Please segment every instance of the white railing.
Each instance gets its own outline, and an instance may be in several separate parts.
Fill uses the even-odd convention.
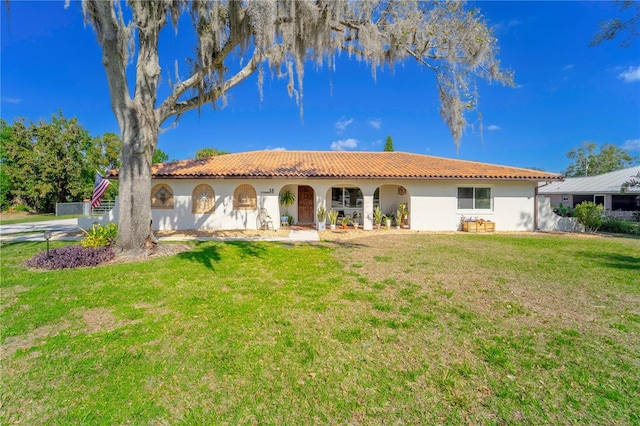
[[[108,201],[103,201],[100,205],[95,207],[91,209],[91,211],[90,215],[93,216],[100,216],[109,212],[113,209],[115,205],[115,201],[111,200],[106,200]]]

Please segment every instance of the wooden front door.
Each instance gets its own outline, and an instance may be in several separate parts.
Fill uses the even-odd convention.
[[[306,186],[298,186],[298,222],[304,224],[314,223],[314,191],[312,187]]]

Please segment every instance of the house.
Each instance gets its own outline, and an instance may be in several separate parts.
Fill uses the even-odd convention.
[[[358,216],[365,231],[374,227],[373,211],[377,205],[387,214],[393,214],[401,203],[407,204],[409,216],[406,223],[414,230],[450,231],[460,229],[461,217],[476,217],[494,222],[498,230],[533,231],[537,213],[536,192],[539,182],[552,182],[562,180],[562,175],[534,170],[400,152],[255,151],[198,159],[178,161],[154,165],[152,171],[152,212],[154,229],[255,229],[261,226],[265,212],[271,217],[276,228],[280,225],[280,217],[287,209],[296,224],[313,225],[318,222],[316,212],[320,206],[338,211],[345,216]],[[279,194],[287,190],[293,191],[296,203],[286,209],[279,202]],[[112,171],[107,177],[118,179],[117,171]],[[117,220],[115,210],[107,220]]]
[[[540,196],[549,197],[551,205],[557,206],[561,203],[565,206],[570,206],[574,207],[584,201],[589,201],[602,205],[609,215],[622,218],[631,218],[634,211],[640,211],[640,188],[629,188],[622,194],[621,189],[622,185],[640,172],[640,165],[596,176],[568,178],[560,182],[553,182],[539,187]]]

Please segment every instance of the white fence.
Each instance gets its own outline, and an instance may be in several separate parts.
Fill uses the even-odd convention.
[[[78,202],[56,203],[56,210],[55,212],[56,216],[74,215],[95,216],[99,216],[109,212],[113,209],[116,201],[103,201],[102,204],[91,210],[90,202]]]

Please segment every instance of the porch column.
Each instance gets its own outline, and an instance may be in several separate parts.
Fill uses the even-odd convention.
[[[362,193],[364,198],[363,203],[363,230],[372,230],[374,222],[373,213],[373,193],[367,194]]]

